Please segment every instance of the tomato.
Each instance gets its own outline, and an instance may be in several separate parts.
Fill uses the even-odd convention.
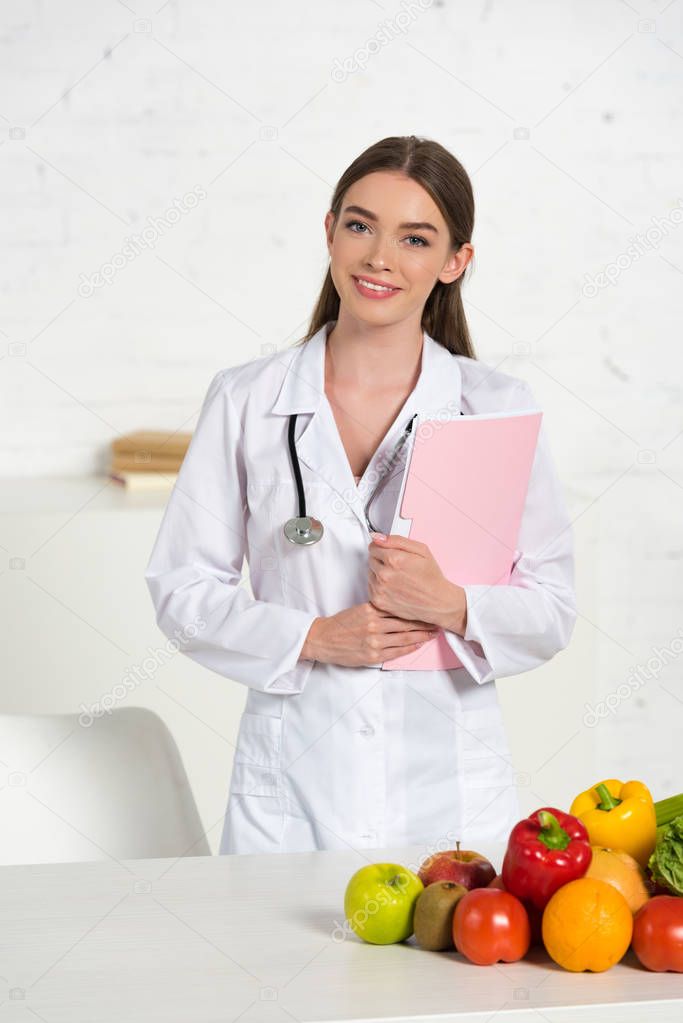
[[[683,897],[668,895],[659,895],[653,897],[639,909],[634,918],[632,946],[637,958],[647,969],[660,972],[665,971],[683,972]]]
[[[542,936],[541,932],[542,922],[542,910],[540,910],[532,903],[528,900],[521,900],[528,914],[531,932],[531,945],[542,945]],[[486,887],[504,891],[506,890],[502,879],[502,875],[497,875]]]
[[[453,938],[456,949],[472,962],[481,965],[490,965],[500,960],[507,962],[517,961],[525,955],[530,945],[530,926],[527,912],[521,901],[509,893],[495,888],[478,888],[470,891],[460,899],[456,906],[453,919]]]

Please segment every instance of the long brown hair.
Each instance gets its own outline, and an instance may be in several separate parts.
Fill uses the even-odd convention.
[[[354,183],[368,174],[384,170],[400,171],[423,186],[438,206],[448,226],[452,246],[457,250],[465,242],[470,242],[474,224],[474,198],[470,180],[463,166],[448,150],[435,141],[411,135],[385,138],[372,145],[357,157],[344,172],[336,185],[330,207],[337,224],[346,191]],[[461,292],[464,273],[449,285],[437,280],[425,304],[421,324],[428,335],[454,354],[476,358],[465,315]],[[305,336],[295,344],[305,343],[327,322],[338,318],[340,300],[328,266],[325,278]]]

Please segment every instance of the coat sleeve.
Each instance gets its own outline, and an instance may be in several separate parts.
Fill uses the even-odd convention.
[[[262,692],[296,695],[302,691],[315,661],[298,659],[310,626],[317,614],[251,597],[242,584],[241,573],[245,554],[246,476],[241,451],[241,427],[230,393],[230,384],[224,369],[211,380],[195,429],[172,490],[144,576],[156,611],[157,624],[166,636],[176,638],[181,652],[214,672]]]
[[[503,585],[465,585],[467,620],[464,637],[445,629],[444,636],[474,680],[481,684],[503,677],[520,674],[549,660],[569,644],[576,618],[576,604],[574,586],[573,532],[561,485],[554,466],[542,421],[520,528],[518,546],[509,582]],[[519,408],[529,409],[538,407],[530,388],[523,382],[524,393]]]

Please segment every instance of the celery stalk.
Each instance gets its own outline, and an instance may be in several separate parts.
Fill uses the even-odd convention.
[[[683,793],[676,795],[654,802],[656,814],[656,823],[658,828],[669,823],[683,813]]]

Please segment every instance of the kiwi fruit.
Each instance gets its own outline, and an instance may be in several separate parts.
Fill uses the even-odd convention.
[[[416,900],[414,915],[414,933],[416,942],[423,950],[440,951],[454,948],[452,929],[454,911],[459,900],[467,893],[467,889],[461,884],[449,881],[437,881],[425,887]]]

